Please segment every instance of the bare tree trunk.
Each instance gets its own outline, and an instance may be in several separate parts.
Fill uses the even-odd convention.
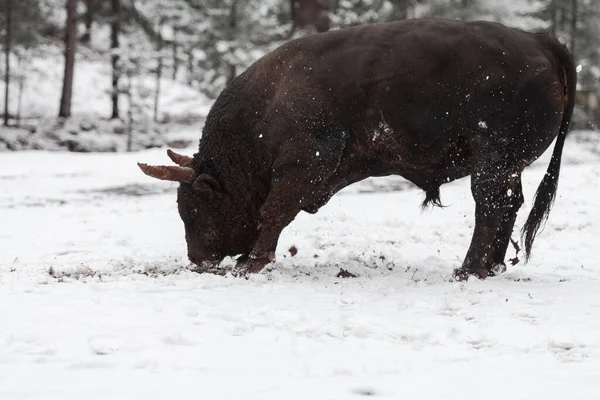
[[[571,31],[570,50],[574,55],[576,52],[576,43],[577,33],[578,11],[578,0],[571,0]]]
[[[287,40],[291,38],[294,34],[296,30],[297,26],[296,10],[297,4],[297,0],[289,0],[290,10],[290,20],[292,25],[289,32],[284,36],[284,39]]]
[[[194,58],[193,49],[191,46],[187,52],[187,81],[188,85],[192,85],[193,81],[194,65]]]
[[[410,0],[393,0],[391,2],[394,8],[392,13],[391,20],[400,20],[409,18],[410,4]]]
[[[19,76],[18,93],[18,103],[16,117],[16,121],[17,127],[21,125],[22,102],[24,89],[25,75],[23,65],[23,61],[22,57],[19,57],[19,68],[21,72]]]
[[[12,0],[7,0],[6,19],[5,21],[6,25],[5,46],[5,91],[4,118],[4,126],[8,126],[9,120],[9,110],[10,66],[11,41],[12,21]]]
[[[95,4],[95,0],[85,0],[86,9],[84,17],[85,27],[85,32],[81,39],[81,42],[88,44],[91,42],[92,30]]]
[[[290,38],[296,29],[296,28],[314,30],[318,32],[327,32],[330,28],[331,22],[328,13],[336,10],[339,4],[339,1],[333,0],[291,0],[291,8],[292,28],[288,34]],[[392,4],[395,8],[394,2],[398,0],[392,0]]]
[[[111,58],[112,74],[112,91],[111,95],[112,105],[112,110],[111,119],[119,119],[119,53],[118,55],[119,48],[120,18],[120,0],[111,0],[112,11],[111,34],[111,48],[112,54]]]
[[[132,152],[133,132],[133,106],[134,108],[133,99],[133,93],[132,95],[133,87],[133,71],[130,69],[128,69],[127,74],[127,94],[126,96],[128,101],[127,120],[127,152]]]
[[[74,69],[76,45],[77,23],[77,0],[68,0],[66,5],[67,11],[66,33],[65,42],[65,60],[63,84],[59,113],[59,117],[67,118],[71,116],[71,109]]]
[[[25,83],[25,79],[24,75],[19,76],[18,97],[18,105],[16,119],[17,126],[21,126],[22,110],[22,102]]]
[[[154,103],[153,118],[155,122],[158,122],[159,107],[159,103],[161,91],[161,84],[163,64],[162,56],[159,56],[157,69],[156,74],[156,86]]]
[[[162,55],[163,47],[163,43],[162,30],[164,22],[162,19],[159,24],[158,31],[158,39],[157,50],[158,56],[156,74],[156,87],[154,103],[154,113],[153,118],[155,122],[158,122],[159,101],[160,97],[161,86],[161,82],[163,66],[163,53]]]
[[[551,35],[556,37],[558,30],[558,1],[556,0],[551,0],[550,7],[550,18],[551,22],[550,31]]]
[[[234,0],[231,6],[230,11],[229,19],[230,35],[231,38],[235,38],[237,33],[238,23],[237,8],[239,0]],[[235,65],[230,63],[228,66],[228,69],[226,85],[228,85],[235,77],[237,73]]]
[[[177,41],[177,28],[173,27],[172,51],[173,70],[172,79],[175,80],[177,79],[177,75],[179,68],[178,50]]]

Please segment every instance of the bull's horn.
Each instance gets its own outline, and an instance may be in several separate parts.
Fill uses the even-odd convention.
[[[179,154],[175,152],[168,148],[167,153],[167,154],[172,161],[176,164],[183,167],[189,164],[192,160],[192,158],[184,155]]]
[[[138,165],[143,172],[147,175],[158,179],[171,181],[192,183],[196,178],[196,173],[191,167],[171,166],[161,166],[149,165],[142,163],[138,163]]]

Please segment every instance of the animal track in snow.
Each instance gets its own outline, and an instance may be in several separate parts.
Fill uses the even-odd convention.
[[[532,323],[536,323],[540,320],[540,316],[538,312],[532,309],[525,309],[514,313],[515,316],[520,319],[526,322]]]
[[[591,350],[583,343],[579,343],[573,338],[553,337],[548,340],[548,349],[555,354],[558,359],[564,362],[580,362],[590,357]]]

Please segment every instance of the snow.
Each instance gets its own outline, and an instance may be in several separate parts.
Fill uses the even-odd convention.
[[[0,150],[19,150],[26,149],[63,150],[87,152],[92,151],[125,151],[128,146],[127,128],[128,100],[124,94],[120,99],[120,113],[123,120],[108,120],[111,113],[110,91],[111,85],[111,71],[108,59],[89,49],[82,47],[77,55],[73,94],[73,115],[67,122],[56,118],[61,93],[63,68],[62,48],[50,44],[42,46],[20,71],[26,78],[23,93],[22,128],[0,126]],[[132,143],[133,150],[170,144],[178,146],[189,144],[189,137],[196,139],[200,129],[197,123],[205,118],[213,101],[189,86],[166,78],[162,78],[158,120],[162,123],[155,123],[153,119],[155,82],[156,78],[150,75],[135,75],[134,80],[133,138]],[[17,80],[13,78],[11,85],[10,112],[16,114],[18,107]],[[0,81],[0,92],[4,90],[4,83]]]
[[[132,153],[77,154],[28,151],[2,154],[0,158],[0,210],[0,399],[167,399],[351,399],[360,397],[423,399],[556,399],[598,399],[600,395],[600,294],[598,183],[600,175],[600,148],[597,133],[580,132],[568,138],[557,200],[545,229],[536,241],[531,263],[510,266],[504,275],[483,281],[451,282],[452,269],[459,266],[471,239],[474,207],[468,178],[442,186],[442,202],[450,207],[419,212],[423,194],[398,177],[365,180],[340,192],[316,215],[301,214],[281,235],[275,266],[247,280],[187,272],[184,232],[175,204],[176,184],[152,180],[137,169],[136,162],[160,163],[168,160],[162,148]],[[549,159],[550,150],[524,173],[525,202],[516,226],[521,228]],[[340,267],[358,277],[337,278]],[[294,244],[299,251],[293,258],[287,250]],[[195,146],[180,152],[192,155]],[[506,258],[515,257],[512,247]]]
[[[24,88],[22,110],[24,118],[53,117],[58,113],[62,85],[63,69],[63,56],[61,47],[47,45],[38,50],[35,57],[23,67],[26,78]],[[82,49],[77,55],[73,90],[72,111],[73,115],[90,115],[107,118],[111,115],[111,68],[108,57],[103,57],[86,49]],[[199,92],[181,83],[163,77],[161,84],[160,113],[161,117],[180,116],[206,116],[212,102]],[[155,76],[143,75],[135,79],[134,86],[143,88],[145,98],[135,99],[148,115],[152,115],[151,95],[155,89]],[[16,113],[18,106],[17,81],[11,85],[10,113]],[[121,96],[120,105],[122,114],[126,115],[128,105],[125,96]],[[4,92],[5,83],[0,81],[0,91]]]

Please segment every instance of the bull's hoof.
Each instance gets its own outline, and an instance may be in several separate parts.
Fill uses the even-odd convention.
[[[484,279],[502,274],[506,271],[506,267],[504,263],[496,264],[489,269],[483,268],[469,268],[463,267],[459,268],[454,271],[454,278],[458,281],[467,281],[470,276],[474,276],[480,279]]]
[[[453,277],[457,281],[468,281],[469,277],[474,276],[480,279],[485,279],[491,275],[491,271],[483,268],[471,269],[463,268],[459,268],[454,271]]]
[[[232,275],[238,277],[246,276],[249,274],[259,273],[265,266],[274,260],[274,254],[269,254],[269,256],[264,258],[242,257],[238,260],[236,265],[232,272]]]
[[[507,269],[505,264],[503,263],[498,263],[500,264],[496,264],[491,268],[491,272],[493,272],[494,276],[497,276],[505,272],[506,272]]]

